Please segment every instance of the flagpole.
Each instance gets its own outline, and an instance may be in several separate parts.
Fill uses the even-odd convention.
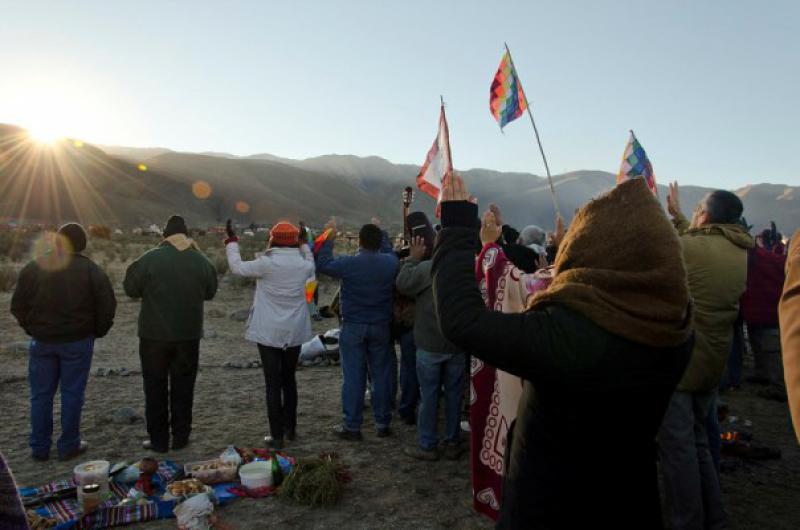
[[[548,163],[545,155],[536,124],[532,115],[530,101],[525,94],[523,86],[520,80],[519,83],[519,87],[526,102],[526,109],[532,124],[538,146],[542,157],[546,172],[556,215],[560,217],[561,215]],[[512,68],[518,80],[519,79],[510,50],[507,43],[503,42],[510,61]]]

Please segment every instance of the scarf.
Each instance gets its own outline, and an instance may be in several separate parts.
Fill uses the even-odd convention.
[[[655,347],[676,347],[689,339],[692,329],[691,310],[686,271],[679,238],[660,205],[642,179],[633,179],[622,183],[606,194],[588,204],[577,213],[558,251],[555,265],[556,275],[548,290],[537,294],[530,303],[529,309],[542,307],[547,304],[561,304],[582,314],[609,332],[640,344]]]
[[[194,248],[196,250],[200,250],[198,246],[194,240],[190,238],[186,235],[182,233],[177,233],[165,238],[164,237],[164,242],[168,243],[175,247],[179,251],[184,251],[190,248]]]

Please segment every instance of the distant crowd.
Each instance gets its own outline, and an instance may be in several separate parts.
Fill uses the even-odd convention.
[[[460,175],[448,175],[443,187],[438,227],[422,211],[407,214],[403,241],[395,247],[376,219],[361,227],[355,255],[336,255],[337,224],[331,221],[320,234],[284,221],[272,226],[264,251],[248,262],[241,257],[236,229],[229,220],[224,241],[230,273],[257,280],[245,338],[256,345],[264,373],[268,430],[264,443],[280,451],[303,435],[295,373],[303,345],[315,339],[311,317],[319,318],[313,294],[319,274],[339,281],[335,310],[342,377],[341,422],[332,429],[336,437],[355,444],[363,439],[365,399],[370,399],[375,437],[391,438],[394,418],[417,429],[416,445],[402,448],[410,458],[428,462],[471,455],[474,507],[495,519],[499,528],[654,528],[717,529],[729,523],[720,490],[720,428],[717,418],[718,391],[741,386],[746,336],[756,361],[750,381],[787,394],[796,429],[800,422],[800,232],[789,246],[774,225],[753,236],[743,219],[743,203],[734,193],[718,189],[702,199],[688,219],[682,212],[677,183],[670,186],[666,211],[641,179],[628,180],[579,209],[567,229],[560,217],[552,234],[533,224],[518,230],[504,222],[502,209],[494,204],[481,216]],[[31,458],[44,462],[51,457],[54,394],[61,390],[61,430],[56,445],[59,460],[70,460],[90,449],[81,438],[80,423],[95,342],[113,327],[117,301],[107,274],[85,254],[87,234],[79,224],[69,223],[59,229],[50,252],[32,261],[21,270],[10,310],[30,338]],[[181,449],[191,442],[193,400],[203,333],[204,304],[217,294],[218,272],[190,237],[184,218],[174,215],[163,225],[163,240],[128,266],[123,285],[126,295],[141,300],[138,330],[147,433],[143,448],[159,453]]]

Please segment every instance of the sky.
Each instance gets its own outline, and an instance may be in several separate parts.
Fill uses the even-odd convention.
[[[630,129],[634,130],[653,164],[657,180],[733,189],[760,182],[800,185],[799,155],[800,3],[795,0],[613,1],[356,1],[230,2],[0,0],[0,122],[28,127],[42,136],[60,134],[102,144],[167,147],[184,151],[217,151],[243,155],[265,152],[294,159],[333,153],[382,156],[394,162],[421,164],[436,135],[440,95],[445,98],[454,165],[461,170],[475,167],[545,174],[527,115],[508,125],[502,135],[488,108],[489,88],[507,41],[510,47],[553,173],[589,169],[617,172]]]

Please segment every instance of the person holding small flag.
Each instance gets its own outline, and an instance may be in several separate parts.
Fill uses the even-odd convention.
[[[340,299],[342,322],[339,342],[343,375],[342,394],[343,422],[334,428],[335,435],[347,441],[362,441],[363,408],[368,365],[373,384],[371,398],[377,437],[386,437],[390,435],[393,364],[397,362],[391,343],[390,327],[394,281],[399,267],[399,260],[385,240],[384,232],[374,224],[365,224],[359,231],[359,252],[354,256],[334,256],[333,247],[337,234],[335,222],[331,221],[326,228],[324,239],[318,239],[319,245],[315,243],[317,271],[337,279],[341,280]]]

